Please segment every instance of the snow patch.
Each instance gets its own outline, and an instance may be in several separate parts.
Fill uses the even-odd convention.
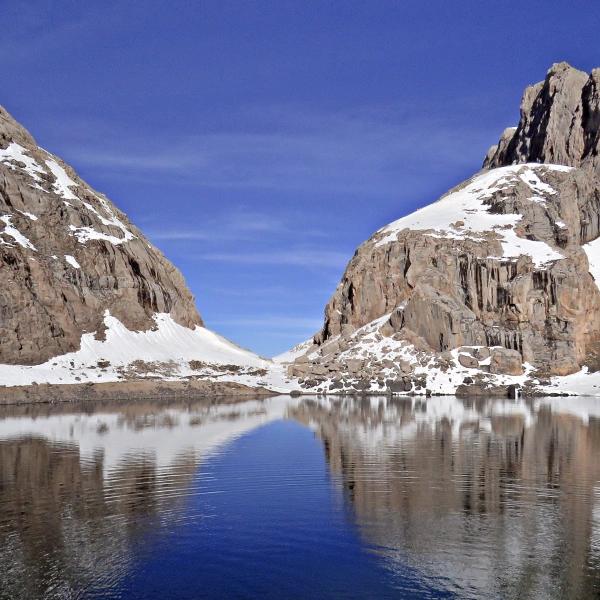
[[[450,239],[481,239],[484,233],[492,232],[497,235],[502,246],[503,256],[494,258],[517,258],[524,254],[531,256],[534,263],[539,267],[551,261],[565,257],[542,241],[529,240],[519,237],[514,229],[522,218],[520,214],[497,214],[489,212],[489,206],[484,203],[495,193],[507,189],[520,179],[528,185],[536,195],[529,199],[535,201],[545,201],[544,194],[556,194],[556,190],[541,180],[536,171],[543,172],[544,170],[567,171],[572,168],[558,165],[538,164],[528,164],[503,167],[484,172],[470,180],[462,188],[447,194],[438,201],[394,222],[379,230],[377,234],[383,235],[374,246],[379,247],[397,240],[397,235],[405,229],[436,232],[429,234],[435,237]]]
[[[100,232],[88,226],[84,227],[76,227],[70,224],[69,228],[73,235],[77,238],[78,242],[84,245],[91,240],[96,240],[105,241],[114,245],[118,245],[129,240]]]
[[[589,271],[594,278],[597,287],[600,289],[600,238],[598,238],[582,246],[587,256],[589,265]]]
[[[84,244],[88,241],[93,240],[97,240],[106,241],[112,244],[118,245],[136,238],[116,216],[112,211],[107,201],[101,197],[89,190],[100,202],[103,208],[111,218],[107,218],[102,215],[89,203],[82,201],[82,204],[100,220],[102,224],[120,229],[124,233],[122,238],[112,235],[100,232],[88,226],[82,227],[69,226],[72,233],[78,239],[79,243]]]
[[[39,218],[35,215],[29,212],[19,210],[20,213],[28,218],[32,221],[37,221],[38,219]]]
[[[559,392],[565,394],[583,396],[592,396],[596,397],[600,396],[600,372],[589,372],[588,367],[584,367],[579,371],[570,375],[551,377],[549,385],[543,385],[538,388],[544,393],[554,393]]]
[[[11,224],[12,216],[8,215],[3,215],[5,216],[0,217],[0,221],[5,222],[5,229],[0,233],[12,237],[15,241],[17,243],[24,248],[36,251],[35,246],[22,234]],[[6,242],[2,242],[0,239],[0,243],[6,244]]]
[[[525,168],[527,169],[519,174],[519,178],[525,183],[537,194],[542,196],[542,201],[545,201],[544,194],[548,194],[553,195],[557,193],[552,187],[541,180],[535,172],[533,168]]]
[[[81,268],[80,265],[75,258],[71,255],[65,255],[65,259],[67,263],[74,267],[74,268],[79,269]]]
[[[26,154],[27,150],[15,142],[11,142],[6,149],[0,149],[0,161],[8,165],[12,170],[16,170],[18,168],[24,171],[35,181],[39,183],[43,181],[40,175],[46,175],[46,171],[30,156]],[[24,168],[14,164],[16,162],[22,163],[26,166]],[[46,191],[40,187],[41,191]]]
[[[46,159],[46,164],[55,178],[55,181],[53,185],[53,190],[60,196],[67,200],[78,200],[78,197],[71,191],[70,187],[78,187],[78,184],[69,177],[64,168],[53,159]]]

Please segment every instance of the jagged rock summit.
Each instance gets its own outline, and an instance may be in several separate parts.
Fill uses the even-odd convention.
[[[104,195],[94,190],[58,157],[39,147],[31,135],[0,106],[0,386],[26,385],[34,383],[63,383],[116,381],[127,379],[199,377],[237,381],[257,385],[270,362],[238,347],[204,328],[193,298],[180,273]]]
[[[586,74],[564,63],[552,65],[544,81],[527,88],[522,100],[519,126],[505,130],[498,144],[489,150],[481,171],[434,203],[379,230],[357,249],[326,309],[324,325],[309,347],[294,355],[288,369],[308,389],[333,392],[466,393],[514,394],[517,388],[531,394],[559,390],[593,394],[600,378],[589,374],[597,370],[600,345],[600,185],[598,156],[600,119],[599,70]]]
[[[527,162],[546,163],[578,167],[588,164],[598,166],[598,157],[600,150],[600,69],[594,69],[590,74],[577,70],[564,61],[553,65],[549,70],[545,80],[527,88],[522,99],[519,127],[506,129],[498,144],[490,148],[483,165],[485,169]]]

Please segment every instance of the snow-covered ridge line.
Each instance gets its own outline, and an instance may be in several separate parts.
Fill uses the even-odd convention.
[[[532,195],[529,200],[533,202],[544,203],[547,196],[555,195],[557,191],[539,177],[546,171],[568,172],[573,168],[560,165],[528,163],[498,168],[478,174],[461,187],[442,196],[439,200],[385,226],[376,233],[380,238],[374,246],[378,247],[396,241],[398,234],[405,229],[428,232],[435,237],[455,239],[480,239],[484,233],[494,232],[502,245],[503,256],[494,258],[517,258],[522,255],[530,255],[537,267],[551,261],[560,259],[564,256],[544,242],[525,239],[518,236],[514,229],[523,216],[516,214],[499,214],[489,212],[489,206],[484,203],[495,193],[503,191],[520,182],[525,183],[531,189]]]
[[[104,216],[88,202],[83,201],[74,193],[73,188],[81,188],[80,184],[73,180],[50,152],[42,150],[47,156],[43,164],[38,163],[33,157],[28,154],[28,150],[15,142],[11,142],[6,149],[0,149],[0,162],[6,164],[13,170],[21,170],[33,180],[32,187],[48,193],[48,190],[41,186],[48,183],[42,176],[52,175],[54,181],[51,186],[51,191],[63,199],[64,203],[68,206],[73,206],[73,201],[78,201],[98,219],[103,225],[120,229],[124,237],[119,237],[98,231],[89,226],[80,227],[70,226],[71,233],[83,244],[90,240],[101,240],[117,245],[136,238],[129,230],[117,217],[111,209],[106,200],[88,188],[85,189],[96,198],[108,217]],[[36,216],[19,211],[32,220],[37,220]]]

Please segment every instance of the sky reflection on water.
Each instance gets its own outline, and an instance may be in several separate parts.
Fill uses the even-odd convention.
[[[89,404],[6,407],[0,410],[0,564],[0,598],[53,598],[344,597],[593,598],[600,592],[600,402],[593,399],[556,398],[528,401],[386,398],[281,398],[225,403],[199,401]]]

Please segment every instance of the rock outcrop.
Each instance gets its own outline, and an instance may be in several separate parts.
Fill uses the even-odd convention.
[[[594,69],[591,74],[580,71],[563,62],[552,66],[548,72],[545,80],[527,88],[522,98],[520,122],[516,128],[505,130],[498,144],[491,147],[484,162],[484,169],[527,162],[551,163],[579,167],[587,162],[597,165],[597,159],[600,149],[600,69]]]
[[[588,75],[561,62],[550,69],[545,81],[528,88],[524,94],[518,128],[507,129],[485,159],[483,170],[432,204],[381,229],[357,249],[325,311],[325,321],[312,346],[289,366],[289,373],[300,378],[303,386],[328,391],[455,392],[459,384],[485,390],[485,385],[520,386],[578,372],[597,355],[600,342],[600,172],[597,162],[600,118],[599,69]]]

